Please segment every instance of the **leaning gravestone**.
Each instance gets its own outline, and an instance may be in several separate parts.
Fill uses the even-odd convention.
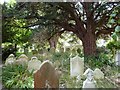
[[[119,66],[120,66],[120,51],[117,51],[115,58],[116,62],[116,65]]]
[[[75,76],[80,76],[78,75],[82,76],[84,71],[84,62],[83,58],[78,57],[80,56],[76,56],[70,59],[70,74],[72,77]]]
[[[30,61],[28,63],[28,68],[29,72],[30,72],[34,71],[35,73],[35,71],[40,69],[41,61],[39,61],[37,57],[32,57]]]
[[[35,73],[34,74],[34,86],[35,90],[38,90],[40,88],[59,88],[59,77],[60,75],[58,71],[54,69],[56,68],[53,67],[53,64],[48,60],[46,61],[44,61],[41,65],[39,70]]]
[[[5,63],[5,65],[10,65],[15,63],[15,59],[16,60],[14,55],[12,54],[10,54],[6,60]]]
[[[19,65],[27,65],[28,63],[29,58],[24,54],[23,54],[21,55],[20,55],[16,61],[16,64]]]

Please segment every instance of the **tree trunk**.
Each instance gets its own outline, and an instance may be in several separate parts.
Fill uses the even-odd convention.
[[[58,40],[58,36],[56,35],[52,37],[49,39],[49,42],[50,48],[55,48],[56,49],[57,42]]]
[[[96,38],[95,34],[94,34],[91,32],[87,32],[83,38],[82,42],[83,44],[84,57],[85,56],[95,56],[96,52]]]

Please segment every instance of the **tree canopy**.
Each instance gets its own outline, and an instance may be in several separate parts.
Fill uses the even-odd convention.
[[[60,36],[64,31],[68,31],[72,32],[82,41],[85,55],[95,55],[96,51],[96,43],[97,37],[98,37],[103,34],[110,34],[115,31],[116,26],[119,26],[120,22],[119,18],[120,6],[118,2],[77,2],[79,3],[73,2],[65,2],[67,3],[61,2],[36,2],[32,3],[28,2],[19,2],[15,4],[15,6],[10,8],[9,11],[10,12],[3,12],[3,20],[5,20],[9,19],[9,20],[13,19],[12,21],[17,20],[22,22],[26,21],[25,22],[25,23],[26,24],[22,23],[22,25],[16,24],[12,24],[10,27],[15,26],[16,27],[30,29],[32,28],[34,31],[35,29],[40,30],[38,31],[45,29],[43,28],[47,28],[48,36],[48,40],[49,40],[57,34],[57,36]],[[9,25],[7,23],[7,27],[9,27]]]

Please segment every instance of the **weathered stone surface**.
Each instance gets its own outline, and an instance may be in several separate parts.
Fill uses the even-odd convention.
[[[83,83],[83,84],[82,88],[86,88],[84,89],[89,88],[95,88],[96,86],[95,87],[95,82],[93,78],[93,69],[92,71],[89,67],[85,72],[84,74],[87,78]]]
[[[76,56],[70,59],[70,75],[72,76],[76,76],[83,75],[84,69],[84,62],[83,58],[78,57],[80,56]]]
[[[53,64],[48,60],[46,61],[45,61],[41,64],[40,68],[34,75],[34,86],[35,90],[37,90],[39,88],[44,88],[48,87],[53,88],[59,88],[59,77],[60,75],[58,71],[54,69],[56,68],[53,67]]]
[[[14,55],[12,54],[10,54],[6,60],[5,63],[5,65],[9,65],[10,63],[10,65],[15,63],[15,59],[16,60]]]
[[[36,71],[40,69],[41,61],[39,61],[37,57],[32,57],[30,61],[28,63],[28,68],[29,72],[34,71]]]
[[[120,66],[120,51],[117,51],[115,58],[116,64],[118,66]]]
[[[94,78],[97,79],[104,79],[104,73],[98,68],[97,67],[94,71]]]
[[[27,65],[28,63],[29,58],[24,54],[23,54],[21,55],[20,55],[16,61],[16,64],[19,65]]]

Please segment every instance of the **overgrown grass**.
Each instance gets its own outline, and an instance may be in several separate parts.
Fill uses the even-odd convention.
[[[27,71],[27,67],[20,65],[12,65],[14,66],[8,65],[10,66],[3,66],[2,73],[2,82],[5,88],[33,88],[33,77],[32,73],[29,73],[28,69]]]

